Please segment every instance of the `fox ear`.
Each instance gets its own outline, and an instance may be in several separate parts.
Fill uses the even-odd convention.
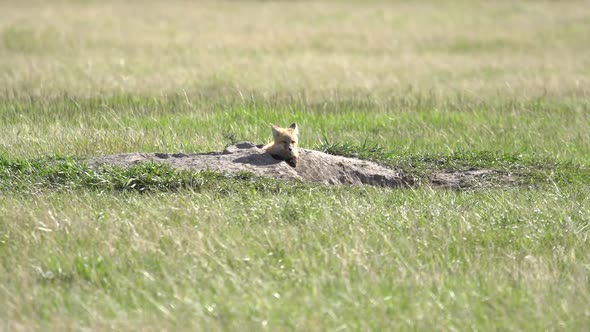
[[[279,127],[273,124],[271,124],[272,133],[273,137],[275,137],[279,135]]]
[[[298,135],[299,134],[297,125],[296,123],[292,123],[289,127],[289,128],[293,129],[294,134]]]

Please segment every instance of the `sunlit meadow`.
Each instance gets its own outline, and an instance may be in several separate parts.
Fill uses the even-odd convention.
[[[0,331],[39,330],[303,330],[432,330],[587,331],[590,327],[590,169],[590,2],[581,1],[86,1],[0,1]],[[298,122],[302,146],[370,159],[416,176],[416,186],[403,189],[335,187],[291,181],[180,172],[152,165],[98,171],[85,167],[84,158],[124,152],[208,152],[241,140],[263,143],[270,139],[270,123],[285,125]],[[519,180],[458,191],[431,187],[427,177],[433,170],[461,170],[488,167]]]

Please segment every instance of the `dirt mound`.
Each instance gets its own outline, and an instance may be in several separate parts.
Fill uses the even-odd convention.
[[[430,180],[434,186],[459,190],[471,188],[490,187],[497,185],[508,185],[516,183],[516,179],[510,176],[501,174],[495,170],[489,169],[474,169],[474,170],[443,172],[438,172],[433,174]]]
[[[300,158],[295,168],[289,166],[286,162],[275,159],[255,144],[245,142],[230,146],[221,153],[217,152],[198,154],[137,153],[120,154],[94,158],[86,161],[89,166],[111,165],[125,167],[144,162],[164,162],[175,168],[198,171],[207,170],[216,172],[233,174],[241,172],[251,172],[258,176],[269,177],[281,179],[297,179],[328,184],[337,184],[360,185],[366,184],[387,187],[396,187],[408,185],[410,180],[403,177],[399,172],[384,167],[372,162],[332,155],[312,150],[300,149]]]
[[[86,161],[92,167],[107,165],[125,167],[144,162],[159,162],[166,163],[174,168],[198,171],[208,170],[220,173],[236,174],[242,172],[251,172],[258,176],[282,179],[295,179],[333,185],[339,184],[352,185],[372,185],[386,187],[402,187],[414,184],[414,179],[396,170],[384,167],[373,162],[333,155],[313,150],[300,149],[300,156],[296,168],[289,166],[286,162],[275,159],[258,146],[252,143],[245,142],[227,147],[223,152],[216,152],[196,154],[138,153],[119,154],[95,158]],[[483,169],[460,172],[435,172],[428,182],[435,186],[456,189],[485,186],[486,181],[490,178],[498,179],[498,174],[494,170]]]

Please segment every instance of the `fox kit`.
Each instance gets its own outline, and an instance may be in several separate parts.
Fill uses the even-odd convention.
[[[297,163],[297,159],[299,158],[298,139],[298,129],[296,123],[292,123],[288,128],[281,128],[271,124],[273,138],[274,142],[267,144],[261,148],[270,154],[275,158],[286,161],[290,166],[295,167]]]

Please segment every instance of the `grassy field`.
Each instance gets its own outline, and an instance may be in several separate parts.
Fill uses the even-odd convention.
[[[421,1],[325,1],[319,2],[229,1],[225,2],[73,1],[0,1],[0,331],[31,330],[379,330],[542,330],[585,331],[590,329],[590,6],[589,1]],[[153,164],[122,169],[91,170],[83,164],[86,157],[125,152],[202,152],[218,150],[235,141],[267,142],[270,138],[270,123],[285,125],[299,123],[302,146],[376,161],[416,177],[417,185],[407,189],[353,188],[206,173],[179,172]],[[433,172],[473,169],[489,167],[519,180],[509,185],[496,184],[459,191],[431,187],[427,177]]]

